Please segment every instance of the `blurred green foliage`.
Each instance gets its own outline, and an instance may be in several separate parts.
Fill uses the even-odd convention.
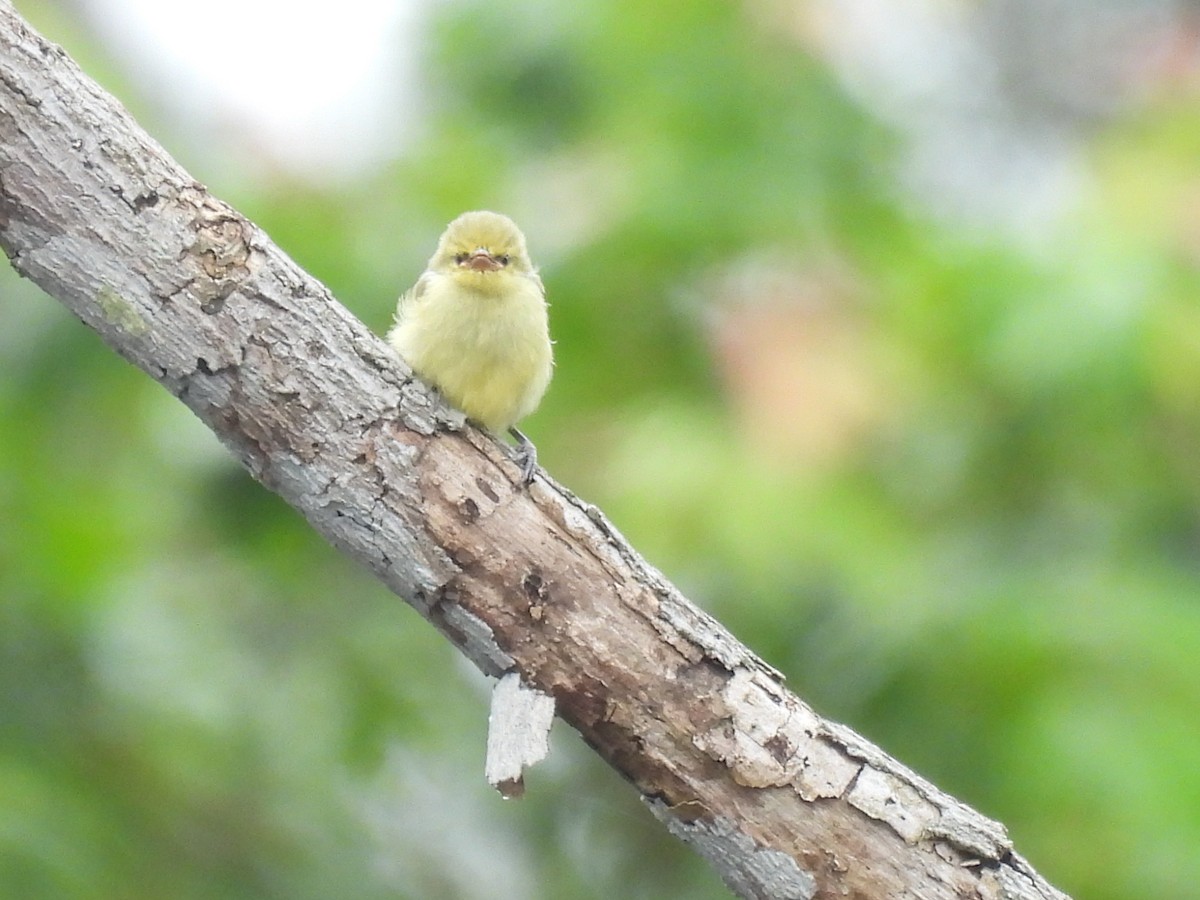
[[[603,508],[652,561],[771,662],[823,713],[850,724],[949,791],[1007,824],[1021,852],[1065,891],[1086,898],[1186,898],[1200,881],[1200,756],[1195,719],[1200,693],[1200,133],[1195,91],[1150,99],[1095,132],[1088,147],[1093,187],[1053,236],[1036,245],[929,220],[895,184],[897,137],[849,98],[826,64],[753,5],[512,2],[439,6],[426,61],[431,118],[413,151],[359,181],[323,188],[291,177],[221,178],[222,161],[188,145],[178,155],[380,331],[397,293],[417,276],[443,223],[465,208],[499,207],[523,222],[550,293],[559,368],[544,408],[527,423],[552,474]],[[487,688],[417,616],[314,537],[297,515],[243,474],[184,409],[6,267],[0,279],[0,715],[0,894],[22,898],[725,897],[706,865],[665,835],[625,788],[564,730],[521,804],[503,804],[482,780]],[[100,52],[48,5],[35,20],[156,126]]]

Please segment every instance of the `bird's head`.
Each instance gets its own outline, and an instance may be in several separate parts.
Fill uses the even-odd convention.
[[[450,276],[461,282],[483,290],[500,287],[512,275],[532,275],[534,270],[527,251],[523,234],[512,220],[501,214],[485,211],[475,211],[462,214],[448,225],[429,264],[430,269]]]

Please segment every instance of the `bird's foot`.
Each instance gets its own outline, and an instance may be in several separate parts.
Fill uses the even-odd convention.
[[[531,440],[515,427],[510,427],[509,432],[518,442],[515,452],[516,460],[521,469],[522,477],[522,484],[526,485],[531,484],[538,467],[536,447]]]

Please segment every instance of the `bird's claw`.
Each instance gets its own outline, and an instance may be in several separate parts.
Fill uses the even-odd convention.
[[[508,431],[518,442],[515,452],[516,461],[521,468],[522,478],[522,484],[527,485],[531,484],[538,468],[536,447],[531,440],[516,428],[512,427]]]

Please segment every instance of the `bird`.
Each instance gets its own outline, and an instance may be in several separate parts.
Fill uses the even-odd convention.
[[[537,467],[536,447],[515,425],[538,407],[552,377],[553,354],[544,286],[529,256],[524,235],[511,218],[491,211],[470,211],[458,216],[445,228],[423,274],[399,300],[394,324],[387,334],[388,343],[420,378],[438,390],[442,396],[471,420],[494,434],[509,433],[518,441],[516,453],[524,485],[532,483]]]

